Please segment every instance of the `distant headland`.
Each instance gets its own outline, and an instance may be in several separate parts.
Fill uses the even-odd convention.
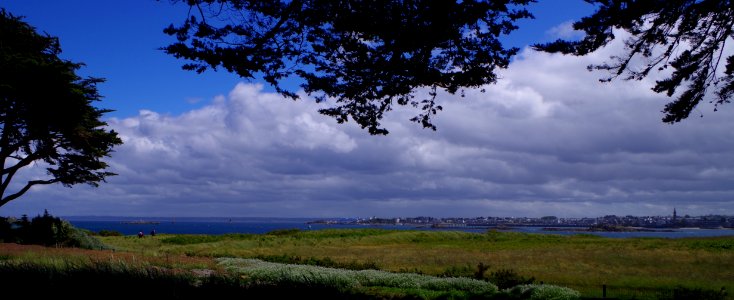
[[[161,223],[157,221],[135,220],[133,221],[123,221],[120,223],[125,224],[151,224],[156,225]]]
[[[561,218],[554,216],[545,216],[536,218],[530,217],[494,217],[454,218],[420,217],[380,218],[376,217],[364,218],[321,219],[308,222],[312,224],[370,225],[408,225],[420,227],[445,228],[458,228],[462,227],[475,228],[484,228],[501,230],[522,227],[566,228],[570,227],[585,228],[582,231],[638,232],[643,231],[657,231],[680,228],[723,229],[734,228],[734,215],[679,216],[675,209],[671,216],[623,216],[609,215],[593,218],[589,217],[581,218]]]

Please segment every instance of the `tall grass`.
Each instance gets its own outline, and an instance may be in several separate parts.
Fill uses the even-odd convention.
[[[252,259],[224,258],[218,259],[213,269],[187,269],[159,266],[156,258],[147,256],[137,259],[134,253],[72,249],[45,248],[38,246],[28,246],[0,244],[0,279],[5,294],[29,294],[35,297],[72,297],[76,299],[96,298],[101,297],[117,299],[138,297],[151,298],[193,299],[210,298],[263,298],[376,299],[507,299],[510,293],[498,291],[497,287],[489,282],[467,278],[448,278],[406,273],[393,273],[375,270],[351,270],[267,262]],[[526,293],[511,299],[531,299],[532,294]],[[550,290],[566,291],[559,287],[543,287]]]
[[[217,269],[217,263],[210,258],[165,254],[158,256],[141,255],[137,253],[111,250],[90,250],[74,248],[62,248],[46,247],[35,245],[24,245],[0,243],[0,261],[15,263],[19,262],[42,265],[89,265],[109,263],[114,264],[123,264],[130,267],[141,268],[153,267],[175,269]]]
[[[479,262],[490,266],[489,273],[507,268],[525,277],[534,277],[536,281],[570,287],[589,297],[601,297],[602,285],[608,285],[608,296],[655,299],[656,295],[672,290],[678,286],[694,289],[719,290],[723,287],[731,292],[734,288],[734,237],[675,239],[641,238],[629,239],[613,239],[587,235],[571,236],[526,234],[509,232],[476,233],[441,231],[399,231],[372,229],[342,229],[338,230],[298,231],[277,235],[172,236],[167,235],[141,239],[125,237],[102,237],[104,242],[118,249],[158,256],[166,254],[202,257],[231,257],[250,258],[297,257],[305,261],[331,261],[334,265],[370,266],[384,271],[472,277]]]

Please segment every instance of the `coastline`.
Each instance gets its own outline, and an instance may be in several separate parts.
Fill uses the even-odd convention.
[[[734,230],[728,229],[682,229],[674,228],[603,231],[587,231],[587,227],[541,226],[476,225],[472,224],[455,227],[433,227],[428,223],[405,223],[395,224],[383,223],[379,224],[351,223],[342,222],[320,223],[317,219],[257,218],[250,219],[246,218],[217,218],[176,218],[175,223],[169,219],[127,217],[123,219],[117,218],[92,219],[88,218],[72,218],[66,219],[76,227],[96,232],[103,230],[116,231],[124,235],[135,235],[141,231],[146,232],[153,230],[160,234],[193,234],[210,235],[233,234],[263,234],[278,230],[284,230],[297,229],[302,231],[358,228],[367,229],[435,231],[460,231],[478,233],[482,234],[491,231],[511,232],[535,234],[547,234],[566,235],[589,234],[611,238],[629,238],[644,237],[667,238],[690,238],[701,237],[734,236]]]

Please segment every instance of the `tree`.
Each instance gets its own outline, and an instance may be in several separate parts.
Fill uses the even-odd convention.
[[[182,68],[200,73],[209,68],[223,68],[244,78],[260,76],[284,96],[297,100],[298,94],[282,87],[281,80],[297,78],[302,82],[301,87],[318,101],[334,100],[336,105],[319,111],[323,114],[334,117],[340,124],[351,119],[372,134],[388,134],[380,124],[383,114],[397,105],[411,104],[421,112],[411,120],[435,130],[430,118],[443,108],[435,102],[439,90],[454,94],[468,87],[479,87],[497,81],[495,69],[507,67],[517,48],[504,48],[499,38],[517,28],[513,23],[519,19],[533,17],[523,7],[534,0],[437,1],[433,0],[385,1],[307,0],[280,1],[244,0],[188,0],[189,14],[181,26],[170,25],[164,32],[177,38],[177,42],[162,48],[167,54],[192,61]],[[416,96],[419,88],[428,88],[428,96]]]
[[[585,0],[598,6],[598,10],[592,15],[584,18],[573,24],[574,29],[583,31],[586,35],[583,39],[576,41],[559,40],[551,43],[536,45],[536,48],[543,51],[576,55],[585,55],[602,47],[615,39],[614,30],[624,30],[631,35],[625,42],[626,48],[625,53],[616,57],[613,63],[589,66],[589,69],[604,70],[610,71],[612,75],[601,80],[608,81],[622,75],[628,80],[641,80],[653,72],[671,68],[672,72],[667,78],[657,81],[652,90],[658,93],[664,93],[669,97],[675,96],[678,88],[685,84],[684,90],[678,94],[676,99],[666,105],[663,111],[665,115],[663,121],[669,123],[675,123],[687,118],[693,109],[706,97],[708,89],[713,86],[716,90],[710,101],[714,104],[714,111],[722,104],[730,102],[734,92],[734,56],[727,56],[724,73],[717,73],[724,54],[724,47],[727,41],[731,40],[734,27],[734,3],[727,0]],[[635,63],[637,58],[642,58],[643,64]]]
[[[113,146],[121,144],[116,132],[103,128],[107,124],[99,118],[110,110],[94,108],[91,102],[101,100],[95,85],[103,80],[96,78],[82,79],[74,73],[83,65],[58,58],[61,51],[58,39],[47,35],[39,35],[33,27],[0,8],[0,123],[2,127],[0,137],[0,207],[26,193],[32,186],[59,183],[68,187],[82,182],[95,186],[113,173],[104,171],[107,166],[101,159],[111,152]],[[16,190],[9,190],[10,184],[20,170],[33,165],[45,165],[48,177],[31,179]]]

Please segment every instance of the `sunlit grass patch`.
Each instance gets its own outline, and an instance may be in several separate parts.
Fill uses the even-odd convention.
[[[251,259],[229,258],[221,258],[217,260],[229,271],[237,274],[249,282],[257,284],[272,284],[281,287],[302,286],[335,288],[341,290],[351,290],[363,288],[392,288],[412,290],[448,291],[456,291],[473,295],[491,295],[498,292],[497,287],[489,282],[466,278],[443,278],[418,274],[402,273],[393,273],[375,270],[355,270],[337,269],[313,266],[274,263]]]

